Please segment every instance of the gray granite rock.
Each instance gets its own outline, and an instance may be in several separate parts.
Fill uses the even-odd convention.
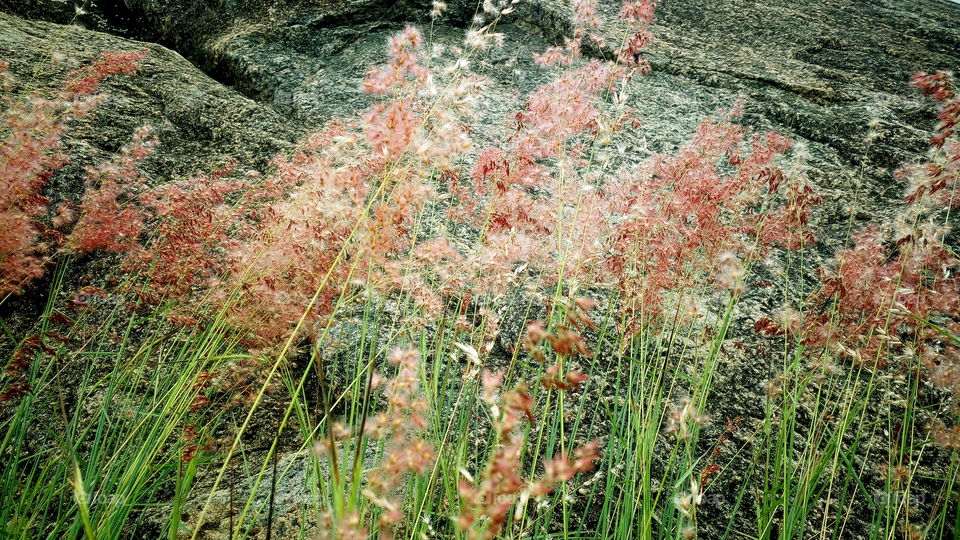
[[[917,70],[956,68],[960,63],[960,7],[940,0],[863,2],[822,0],[800,3],[788,1],[748,2],[729,0],[664,0],[653,29],[657,39],[650,56],[655,69],[651,76],[638,80],[632,89],[644,126],[626,139],[635,156],[670,149],[685,140],[700,119],[745,97],[745,122],[756,128],[780,130],[804,144],[809,154],[810,177],[826,196],[827,204],[819,215],[827,240],[836,239],[828,224],[842,222],[862,177],[859,220],[884,212],[903,189],[890,179],[889,170],[924,153],[932,107],[907,86],[908,77]],[[275,110],[303,130],[314,128],[334,116],[349,116],[370,103],[357,87],[368,66],[382,60],[385,38],[408,23],[421,25],[432,43],[457,45],[478,3],[466,1],[452,2],[446,16],[433,23],[425,0],[264,1],[125,0],[137,33],[179,51],[210,75]],[[474,63],[474,70],[496,81],[486,120],[491,126],[503,121],[501,104],[516,92],[525,93],[543,81],[543,72],[530,63],[531,53],[562,40],[570,32],[568,3],[555,0],[522,1],[498,29],[506,34],[506,46]],[[612,44],[622,39],[623,26],[614,19],[619,2],[601,0],[601,11],[611,22],[601,30]],[[867,122],[878,119],[884,137],[868,146],[864,141]],[[592,54],[607,55],[609,50],[592,50]]]
[[[669,151],[686,141],[700,120],[744,98],[744,122],[757,130],[778,130],[796,139],[808,153],[808,176],[826,198],[815,219],[823,242],[822,261],[843,239],[849,206],[857,206],[854,222],[882,219],[894,212],[903,187],[893,180],[889,170],[924,155],[934,109],[906,83],[915,70],[960,69],[960,6],[941,0],[893,1],[813,0],[809,1],[663,0],[653,30],[658,39],[650,51],[654,72],[633,82],[631,105],[637,108],[643,125],[624,135],[625,163],[640,161],[655,152]],[[8,12],[63,23],[80,22],[88,27],[156,42],[137,76],[107,82],[111,98],[94,115],[75,123],[66,146],[75,163],[58,176],[53,189],[59,198],[77,198],[82,185],[81,166],[110,154],[122,145],[136,126],[148,123],[159,126],[161,150],[144,165],[154,181],[210,169],[232,156],[249,168],[261,168],[273,154],[334,116],[351,116],[371,103],[358,86],[368,67],[381,61],[387,37],[409,23],[422,25],[430,43],[457,46],[476,7],[473,1],[452,2],[449,14],[431,25],[426,0],[133,0],[102,2],[81,15],[57,0],[0,0],[0,7]],[[480,140],[501,126],[516,97],[535,88],[549,76],[531,62],[531,54],[561,41],[570,32],[569,11],[561,1],[525,0],[498,29],[507,36],[504,47],[476,59],[473,69],[493,82],[483,107]],[[0,55],[22,82],[21,92],[52,87],[70,67],[48,61],[55,50],[80,63],[94,59],[102,50],[135,49],[146,45],[91,31],[0,14]],[[749,353],[731,347],[716,380],[708,410],[717,417],[756,418],[763,415],[764,383],[776,372],[757,348]],[[500,353],[515,341],[523,322],[542,309],[519,290],[504,301],[503,320],[510,322]],[[777,293],[749,294],[743,300],[730,336],[746,339],[750,322],[773,307]],[[301,451],[280,459],[292,476],[280,479],[285,509],[309,495],[298,482],[308,462]],[[732,508],[728,499],[712,509],[724,518],[704,526],[703,537],[720,537]],[[624,29],[615,20],[602,29],[610,42],[618,42]],[[884,137],[866,144],[866,124],[875,118]],[[867,517],[852,517],[850,531],[865,532]],[[602,12],[615,14],[617,2],[601,0]],[[872,402],[869,414],[881,414],[884,404]],[[607,56],[611,51],[594,47],[588,54]],[[737,434],[737,444],[750,445],[747,435]],[[936,469],[938,457],[923,466]],[[342,340],[350,341],[349,329],[343,329]],[[740,478],[734,470],[729,485]]]
[[[96,60],[104,52],[150,49],[136,75],[107,78],[101,89],[110,97],[89,116],[72,121],[64,143],[73,164],[55,178],[54,198],[77,197],[82,186],[81,168],[109,156],[127,142],[136,128],[146,125],[153,126],[160,139],[159,150],[144,165],[151,181],[160,183],[176,177],[209,171],[233,158],[248,168],[261,168],[280,150],[288,147],[295,134],[275,110],[239,94],[208,77],[175,52],[160,46],[127,40],[75,27],[26,20],[0,12],[0,57],[10,64],[10,71],[18,81],[10,97],[36,92],[49,93],[59,86],[68,72]]]

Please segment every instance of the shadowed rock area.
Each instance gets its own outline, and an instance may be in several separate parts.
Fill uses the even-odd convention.
[[[96,59],[102,51],[150,49],[137,75],[104,83],[110,98],[90,116],[72,122],[65,144],[73,163],[55,176],[48,195],[53,201],[78,199],[83,190],[83,167],[117,151],[139,125],[155,125],[161,146],[143,165],[152,184],[212,170],[233,159],[246,169],[263,170],[271,158],[334,117],[353,117],[373,102],[359,87],[368,67],[381,62],[387,37],[411,24],[422,27],[428,43],[456,47],[479,6],[467,0],[453,2],[444,17],[432,22],[429,2],[414,0],[114,0],[86,3],[81,11],[59,0],[0,0],[0,56],[20,82],[13,94],[53,90],[69,70]],[[941,0],[895,1],[815,0],[811,1],[663,0],[653,27],[655,42],[648,55],[654,72],[631,82],[632,102],[643,124],[623,135],[615,162],[637,163],[655,153],[673,150],[689,138],[699,121],[744,99],[744,123],[757,130],[775,130],[796,139],[807,156],[807,175],[825,199],[814,218],[823,248],[821,262],[843,242],[850,208],[855,208],[854,225],[891,216],[905,188],[890,173],[902,163],[922,159],[933,122],[933,106],[908,85],[908,78],[918,70],[960,69],[960,5]],[[570,36],[570,10],[561,2],[534,0],[522,2],[497,30],[505,34],[505,45],[473,60],[473,71],[492,80],[485,94],[478,142],[496,137],[521,97],[549,79],[549,72],[533,64],[532,55]],[[716,379],[708,410],[717,418],[760,418],[765,384],[777,371],[759,345],[756,351],[731,349]],[[295,472],[280,480],[279,516],[309,496],[298,471],[310,466],[303,452],[289,451],[276,466]],[[750,323],[777,303],[779,289],[747,294],[730,335],[747,337]],[[734,504],[728,499],[709,510],[724,517],[700,531],[704,538],[720,537]],[[515,342],[527,314],[507,307],[503,343]],[[2,309],[39,310],[43,283]],[[316,526],[285,517],[279,523],[276,535]],[[614,21],[602,29],[609,43],[620,43],[624,27]],[[203,537],[218,538],[216,521],[228,519],[214,510]],[[936,471],[946,461],[942,455],[931,455],[921,466]],[[601,0],[602,14],[611,21],[620,4]],[[865,138],[869,122],[875,121],[882,136],[869,144]],[[850,530],[865,536],[867,524],[853,516]],[[263,482],[254,504],[263,507],[270,488]],[[222,489],[214,495],[216,505],[224,506],[231,493]],[[587,54],[608,57],[611,49],[594,47]],[[750,433],[736,433],[737,444],[750,444]],[[721,424],[706,431],[705,439],[719,437]],[[858,454],[850,456],[850,467],[864,467]],[[439,50],[433,58],[439,64],[451,58]],[[203,499],[186,504],[190,513],[203,504]],[[750,528],[748,513],[736,527]]]

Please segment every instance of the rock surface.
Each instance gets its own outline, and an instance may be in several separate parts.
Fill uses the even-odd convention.
[[[653,30],[657,40],[652,50],[653,74],[634,84],[635,105],[646,123],[629,146],[638,154],[669,149],[687,138],[698,121],[744,96],[747,122],[758,128],[778,130],[807,144],[812,179],[828,196],[827,221],[836,221],[862,170],[866,181],[864,219],[900,195],[902,188],[889,180],[888,170],[924,153],[931,109],[906,83],[917,70],[952,69],[960,64],[960,7],[940,0],[856,2],[815,1],[798,4],[785,0],[746,3],[729,0],[663,1]],[[386,38],[409,23],[428,28],[429,41],[456,46],[476,6],[472,1],[453,2],[445,16],[432,24],[425,1],[329,0],[238,0],[226,2],[173,0],[133,0],[93,3],[79,16],[55,0],[33,0],[19,4],[4,0],[11,12],[65,22],[88,19],[92,27],[110,31],[114,20],[128,21],[127,32],[178,51],[211,76],[277,112],[301,132],[318,126],[333,116],[347,116],[371,103],[358,84],[368,66],[381,61]],[[522,3],[498,30],[506,34],[505,47],[475,62],[474,69],[497,82],[487,120],[495,126],[515,92],[525,93],[543,81],[543,72],[530,63],[530,54],[560,40],[569,30],[569,10],[563,1],[535,0]],[[877,119],[884,137],[869,146],[863,141],[867,122]],[[612,43],[622,38],[622,28],[614,22],[602,29]],[[619,2],[602,0],[601,12],[611,20]]]
[[[906,83],[917,70],[951,69],[960,64],[960,7],[940,0],[858,2],[821,0],[799,4],[785,0],[746,3],[732,0],[663,1],[653,30],[657,40],[652,50],[653,74],[638,81],[632,90],[644,125],[627,143],[636,157],[674,147],[687,138],[698,121],[744,96],[747,123],[759,129],[774,129],[805,143],[809,155],[810,176],[829,201],[819,216],[826,223],[841,221],[861,176],[864,180],[858,220],[870,218],[899,196],[903,188],[890,179],[889,170],[924,153],[931,108]],[[301,132],[318,126],[333,116],[348,116],[371,103],[358,86],[368,66],[381,61],[386,38],[409,23],[428,28],[429,41],[457,46],[477,4],[465,0],[454,2],[444,17],[432,24],[426,0],[338,0],[236,1],[133,0],[93,3],[85,15],[72,14],[54,0],[32,0],[6,9],[62,22],[86,18],[92,26],[110,31],[112,19],[130,20],[127,32],[174,48],[214,78],[274,110]],[[497,81],[484,119],[492,125],[500,123],[516,92],[525,93],[543,81],[543,72],[530,62],[530,54],[559,41],[569,32],[569,7],[555,0],[525,1],[498,29],[506,35],[506,46],[475,62],[474,70]],[[868,121],[877,120],[883,137],[869,146],[863,141]],[[614,22],[602,29],[612,43],[622,38],[622,28]],[[619,2],[604,0],[599,5],[609,21]]]
[[[138,76],[107,82],[110,99],[91,116],[75,123],[66,144],[74,163],[55,178],[55,198],[77,198],[82,188],[82,166],[114,152],[140,124],[156,125],[162,141],[158,153],[145,164],[149,176],[157,182],[217,167],[230,157],[255,170],[302,135],[336,116],[351,116],[372,102],[358,88],[368,66],[380,62],[387,37],[409,23],[423,26],[430,41],[450,47],[459,44],[474,10],[474,2],[454,2],[446,17],[431,25],[428,2],[412,0],[129,0],[93,3],[83,15],[57,0],[0,0],[0,8],[12,14],[62,23],[81,22],[90,28],[162,44],[145,44],[105,34],[0,13],[0,54],[21,81],[21,92],[54,88],[73,64],[90,62],[105,50],[151,49]],[[837,225],[847,221],[847,208],[857,201],[856,221],[886,216],[904,189],[889,174],[898,164],[923,157],[932,122],[931,107],[906,82],[917,70],[960,69],[960,6],[939,0],[813,1],[663,0],[654,29],[657,41],[649,54],[655,71],[633,83],[632,94],[643,125],[626,136],[624,161],[634,162],[681,144],[701,119],[744,98],[745,122],[755,128],[778,130],[800,141],[807,151],[810,178],[827,200],[817,217],[825,245],[834,248],[843,236]],[[513,16],[497,29],[507,36],[504,47],[475,60],[474,70],[494,81],[483,108],[484,122],[494,134],[517,99],[548,77],[531,62],[531,54],[560,41],[569,31],[569,11],[558,1],[536,0],[521,3]],[[718,417],[756,417],[772,369],[733,352],[716,383],[711,411]],[[747,322],[770,298],[746,298],[742,318]],[[869,121],[877,120],[883,137],[869,145],[864,139]],[[284,505],[295,506],[297,481],[285,481]],[[614,22],[603,29],[610,41],[618,41],[622,30]],[[296,468],[299,453],[281,459],[283,465]],[[603,13],[616,13],[616,2],[602,0]],[[50,62],[55,52],[70,61]]]
[[[64,77],[73,70],[97,60],[103,52],[150,49],[137,74],[131,77],[113,77],[105,80],[101,90],[110,97],[90,115],[71,121],[62,148],[71,161],[53,177],[45,193],[54,206],[65,199],[77,204],[84,188],[85,168],[103,162],[129,141],[137,128],[150,125],[161,142],[157,152],[141,164],[149,183],[154,185],[200,173],[208,173],[232,162],[249,169],[262,169],[277,152],[290,146],[297,134],[277,111],[231,90],[201,72],[177,53],[161,46],[129,40],[76,27],[23,19],[0,12],[0,58],[10,64],[9,70],[17,82],[7,97],[17,98],[30,94],[50,96],[63,85]],[[3,305],[4,313],[15,312],[28,317],[44,304],[36,299],[46,288],[46,281],[34,282],[28,292]],[[108,261],[93,261],[94,267]]]
[[[74,27],[26,20],[0,12],[0,57],[10,63],[10,70],[18,82],[12,97],[33,92],[48,94],[58,88],[69,71],[94,61],[104,52],[150,49],[136,76],[107,78],[102,90],[110,97],[89,116],[73,122],[64,143],[73,163],[58,176],[60,184],[53,187],[55,197],[77,197],[82,189],[82,168],[111,155],[128,141],[136,128],[146,125],[153,127],[160,139],[159,151],[143,165],[151,181],[159,184],[173,178],[214,170],[232,158],[249,167],[263,167],[274,154],[290,145],[295,133],[276,111],[241,95],[208,77],[175,52],[160,46],[127,40]]]

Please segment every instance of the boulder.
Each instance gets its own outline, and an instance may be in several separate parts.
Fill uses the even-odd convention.
[[[440,65],[451,58],[445,51],[461,44],[477,3],[464,0],[452,3],[446,15],[433,21],[424,0],[128,0],[89,6],[81,15],[55,0],[0,1],[6,12],[69,25],[25,19],[0,13],[0,54],[20,81],[18,92],[49,91],[72,69],[96,58],[103,51],[149,48],[150,52],[136,76],[108,80],[105,91],[111,98],[92,115],[73,123],[65,145],[74,162],[53,180],[52,199],[78,199],[82,189],[82,167],[114,153],[141,124],[155,125],[160,138],[159,150],[143,166],[155,183],[216,168],[232,157],[248,169],[263,169],[274,154],[290,147],[297,138],[337,116],[351,117],[373,102],[359,87],[369,66],[382,62],[387,38],[410,23],[421,26],[429,43],[439,45],[432,60]],[[690,137],[698,121],[743,99],[743,122],[757,130],[775,130],[794,138],[806,157],[807,175],[826,200],[815,219],[823,243],[821,263],[844,240],[851,209],[854,225],[892,215],[904,188],[890,173],[903,162],[922,159],[933,120],[933,106],[907,84],[914,71],[960,68],[960,5],[934,0],[912,2],[835,0],[745,2],[738,0],[663,0],[653,30],[657,40],[648,54],[654,72],[633,82],[630,95],[642,124],[624,135],[619,161],[634,164],[657,152],[672,151]],[[562,41],[571,31],[566,1],[526,0],[496,28],[505,35],[505,45],[474,58],[472,68],[492,81],[484,100],[479,141],[492,139],[526,94],[548,79],[550,72],[533,64],[532,54]],[[764,383],[777,373],[751,352],[731,349],[717,377],[708,410],[717,417],[763,418]],[[296,502],[309,499],[308,487],[299,482],[309,462],[302,449],[279,459],[293,476],[281,479],[282,510],[296,513]],[[751,322],[781,301],[779,286],[744,299],[730,335],[748,335]],[[502,350],[514,343],[530,313],[529,300],[522,292],[504,299]],[[622,40],[624,27],[615,20],[600,30],[610,44]],[[210,539],[228,517],[215,509],[203,528]],[[705,526],[704,537],[722,535],[725,518]],[[869,517],[853,517],[851,530],[866,532]],[[614,16],[619,3],[601,0],[602,14]],[[78,28],[76,24],[155,43],[151,44]],[[589,47],[587,55],[609,56],[609,47]],[[939,453],[923,466],[935,469],[945,463]],[[869,143],[866,135],[872,121],[881,136]],[[219,506],[234,495],[223,489],[215,494]],[[267,499],[262,487],[253,497],[261,510]],[[868,414],[880,416],[884,404],[873,402]],[[750,445],[749,434],[737,434],[736,444]],[[868,467],[857,454],[849,467]],[[720,437],[720,425],[708,435]],[[197,499],[187,506],[196,513]]]

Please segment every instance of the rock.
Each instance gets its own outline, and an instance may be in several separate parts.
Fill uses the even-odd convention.
[[[131,12],[121,0],[88,0],[81,2],[73,2],[65,0],[0,0],[0,10],[27,18],[72,25],[135,39],[139,34]]]
[[[855,192],[863,211],[855,217],[858,221],[882,211],[901,196],[902,187],[891,181],[889,170],[922,155],[931,123],[930,106],[906,83],[914,71],[956,68],[960,62],[960,6],[929,0],[912,3],[816,0],[799,5],[787,0],[748,4],[732,0],[664,1],[659,6],[650,58],[654,66],[653,74],[636,82],[632,91],[644,126],[626,140],[636,157],[673,148],[688,138],[698,121],[744,97],[745,122],[758,129],[777,130],[793,137],[807,149],[810,178],[828,197],[820,217],[832,248],[841,231],[830,232],[827,223],[842,222]],[[368,66],[382,61],[385,39],[409,23],[428,29],[428,41],[446,46],[458,45],[477,4],[465,0],[452,3],[446,15],[431,24],[427,1],[401,0],[388,3],[369,0],[288,1],[238,0],[226,2],[172,0],[126,0],[138,32],[180,51],[206,72],[310,130],[334,116],[350,116],[371,102],[357,87]],[[544,72],[530,62],[530,55],[570,34],[568,3],[555,0],[523,1],[497,28],[507,36],[504,48],[476,60],[474,70],[496,81],[485,120],[493,129],[501,125],[517,91],[525,94],[543,81]],[[621,2],[602,0],[598,6],[608,22],[601,31],[612,44],[623,40],[623,25],[614,18]],[[878,119],[883,137],[869,145],[864,142],[867,122]]]
[[[52,88],[74,64],[49,62],[54,51],[79,64],[93,60],[103,50],[151,49],[137,76],[107,81],[108,100],[94,115],[74,124],[66,144],[75,162],[54,180],[55,198],[77,198],[82,188],[82,166],[116,151],[139,124],[155,124],[162,139],[158,153],[144,164],[155,182],[215,168],[229,157],[258,169],[299,136],[336,116],[350,117],[373,102],[358,87],[369,66],[383,61],[386,39],[409,23],[423,26],[429,42],[447,49],[459,45],[476,3],[469,1],[452,2],[448,15],[431,25],[427,1],[327,0],[125,0],[122,21],[104,4],[79,17],[56,0],[33,0],[15,4],[0,0],[0,7],[10,12],[65,23],[85,20],[90,27],[158,42],[180,52],[76,28],[0,15],[0,57],[9,60],[25,91]],[[882,219],[892,213],[903,190],[889,172],[903,162],[922,158],[933,122],[932,106],[907,84],[913,71],[960,68],[960,6],[931,0],[913,2],[833,0],[744,2],[736,0],[663,0],[653,30],[657,40],[650,53],[654,73],[634,81],[630,95],[643,125],[625,135],[620,163],[636,163],[657,152],[669,152],[687,140],[701,119],[744,99],[744,122],[756,130],[777,130],[794,138],[806,154],[807,174],[827,200],[816,217],[825,259],[845,237],[849,206],[859,206],[853,223]],[[473,70],[491,80],[484,104],[479,141],[496,139],[519,98],[546,80],[549,73],[533,64],[530,56],[570,35],[569,11],[564,1],[525,0],[497,29],[505,34],[505,46],[474,58]],[[707,432],[711,440],[720,436],[725,417],[762,418],[766,392],[763,385],[781,367],[767,362],[771,353],[748,341],[750,322],[773,309],[781,298],[780,285],[763,294],[748,293],[729,335],[738,340],[725,349],[708,410],[722,421]],[[545,308],[521,291],[510,291],[500,313],[507,324],[498,352],[508,351],[527,319],[539,316]],[[290,474],[280,479],[283,512],[296,505],[310,460],[301,452],[281,456],[282,468]],[[205,527],[215,529],[229,517],[223,506],[230,496],[221,486]],[[601,30],[610,44],[622,40],[623,25],[613,20]],[[869,121],[876,120],[882,137],[868,145],[865,138]],[[335,337],[348,341],[356,339],[351,327],[342,324]],[[706,536],[723,534],[724,519],[709,525]],[[601,0],[602,13],[615,15],[618,2]],[[601,365],[615,388],[618,368]],[[441,65],[453,57],[439,50],[431,60]],[[593,46],[586,53],[602,57],[610,51]],[[736,444],[750,445],[749,436],[739,433]],[[261,511],[264,499],[262,485],[255,498]],[[746,467],[747,450],[733,468]],[[729,500],[720,505],[725,515],[733,511]],[[869,413],[880,415],[879,403],[872,402]],[[195,513],[197,499],[187,505]]]
[[[261,170],[278,151],[289,146],[296,134],[276,111],[230,90],[202,73],[176,53],[160,46],[137,42],[79,28],[23,19],[0,12],[0,57],[10,64],[10,71],[18,81],[10,96],[14,98],[34,92],[49,95],[61,86],[67,73],[96,60],[104,52],[150,49],[136,75],[107,78],[101,88],[108,97],[91,115],[72,121],[63,142],[64,151],[72,161],[54,176],[44,193],[56,206],[61,200],[78,201],[84,189],[85,168],[106,159],[128,142],[136,128],[146,125],[152,126],[160,140],[159,150],[141,165],[150,184],[158,184],[194,174],[209,172],[232,161],[245,168]],[[36,299],[45,288],[45,282],[38,282],[25,294],[4,306],[4,310],[32,312],[43,304]]]
[[[72,122],[64,142],[73,162],[56,181],[55,198],[77,197],[82,186],[79,168],[110,155],[127,142],[135,129],[144,125],[154,126],[160,139],[159,150],[144,165],[152,181],[159,182],[200,172],[209,172],[232,158],[248,168],[262,168],[280,150],[289,146],[295,134],[275,111],[226,88],[199,71],[178,54],[163,47],[119,38],[74,27],[27,20],[0,13],[0,56],[10,63],[10,70],[19,81],[15,94],[52,91],[60,85],[67,72],[94,61],[104,52],[148,48],[149,52],[135,76],[107,78],[101,89],[110,97],[89,116]]]
[[[867,205],[860,217],[870,216],[898,198],[903,188],[890,181],[889,170],[924,153],[931,108],[906,82],[914,71],[953,68],[960,65],[960,6],[929,0],[906,4],[888,1],[868,3],[822,0],[797,5],[787,0],[750,4],[730,0],[664,1],[659,6],[651,52],[654,73],[634,84],[635,103],[646,124],[626,142],[638,153],[668,150],[685,140],[700,119],[744,96],[745,121],[756,128],[778,130],[803,143],[808,153],[811,179],[829,196],[823,215],[828,222],[842,216],[862,176],[861,202]],[[126,0],[125,7],[133,16],[132,32],[176,49],[215,78],[275,110],[304,129],[315,128],[334,116],[349,116],[371,103],[357,88],[369,65],[382,61],[386,38],[409,23],[428,28],[428,41],[446,46],[458,45],[477,3],[464,1],[452,2],[446,14],[431,25],[427,1],[313,0],[274,2],[259,0],[205,1]],[[514,93],[526,93],[544,80],[543,71],[530,63],[531,54],[570,35],[570,12],[566,1],[534,0],[519,3],[497,28],[507,36],[504,48],[475,61],[474,70],[497,81],[486,121],[498,128]],[[608,22],[601,31],[610,43],[622,41],[624,28],[614,17],[621,2],[602,0],[598,6]],[[66,18],[54,0],[34,0],[12,8],[18,12],[60,20]],[[868,146],[864,141],[867,122],[876,119],[884,136]]]
[[[747,115],[761,125],[795,136],[816,152],[810,164],[815,168],[825,167],[825,177],[813,179],[822,187],[836,193],[847,188],[863,163],[869,182],[865,200],[888,203],[900,195],[901,187],[891,185],[889,174],[871,174],[875,168],[892,169],[924,152],[931,123],[928,106],[907,83],[911,74],[921,70],[952,69],[960,65],[960,8],[934,0],[905,4],[887,1],[869,2],[803,2],[778,1],[758,3],[666,0],[659,11],[654,31],[657,38],[655,72],[676,74],[699,85],[745,94]],[[869,120],[877,119],[885,136],[869,147],[863,140]]]

